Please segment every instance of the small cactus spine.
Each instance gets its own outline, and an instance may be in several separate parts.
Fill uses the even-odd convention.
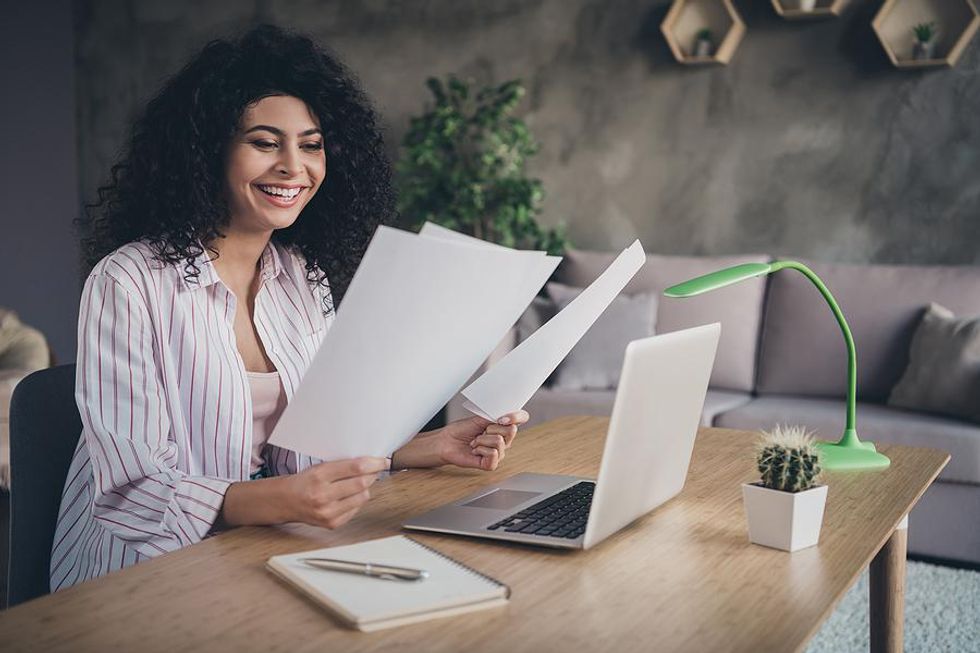
[[[818,450],[810,434],[802,426],[786,427],[778,426],[771,431],[763,431],[758,447],[757,456],[757,465],[762,477],[762,484],[767,488],[794,493],[804,491],[814,487],[821,470]]]

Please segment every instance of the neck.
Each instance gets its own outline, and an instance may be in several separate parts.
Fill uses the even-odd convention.
[[[272,231],[264,232],[243,232],[228,230],[223,238],[217,238],[210,244],[218,253],[218,257],[213,264],[220,277],[229,285],[234,286],[251,281],[257,275],[261,257],[271,238]]]

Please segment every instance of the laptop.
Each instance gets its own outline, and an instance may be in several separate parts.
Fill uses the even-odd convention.
[[[465,497],[408,520],[402,526],[407,529],[472,536],[566,549],[588,549],[678,494],[684,486],[720,334],[720,324],[716,323],[629,342],[626,351],[597,479],[523,472]]]

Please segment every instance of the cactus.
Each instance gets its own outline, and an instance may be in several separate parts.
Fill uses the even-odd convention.
[[[812,434],[800,426],[788,427],[778,426],[771,431],[763,431],[757,449],[757,464],[762,477],[762,485],[768,488],[794,493],[810,489],[816,485],[816,480],[821,470],[818,450],[812,438]]]

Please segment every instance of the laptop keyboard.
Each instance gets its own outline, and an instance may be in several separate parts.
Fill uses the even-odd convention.
[[[518,532],[524,534],[574,539],[583,534],[591,505],[595,482],[583,481],[543,500],[488,527],[488,530],[502,530],[506,532]]]

